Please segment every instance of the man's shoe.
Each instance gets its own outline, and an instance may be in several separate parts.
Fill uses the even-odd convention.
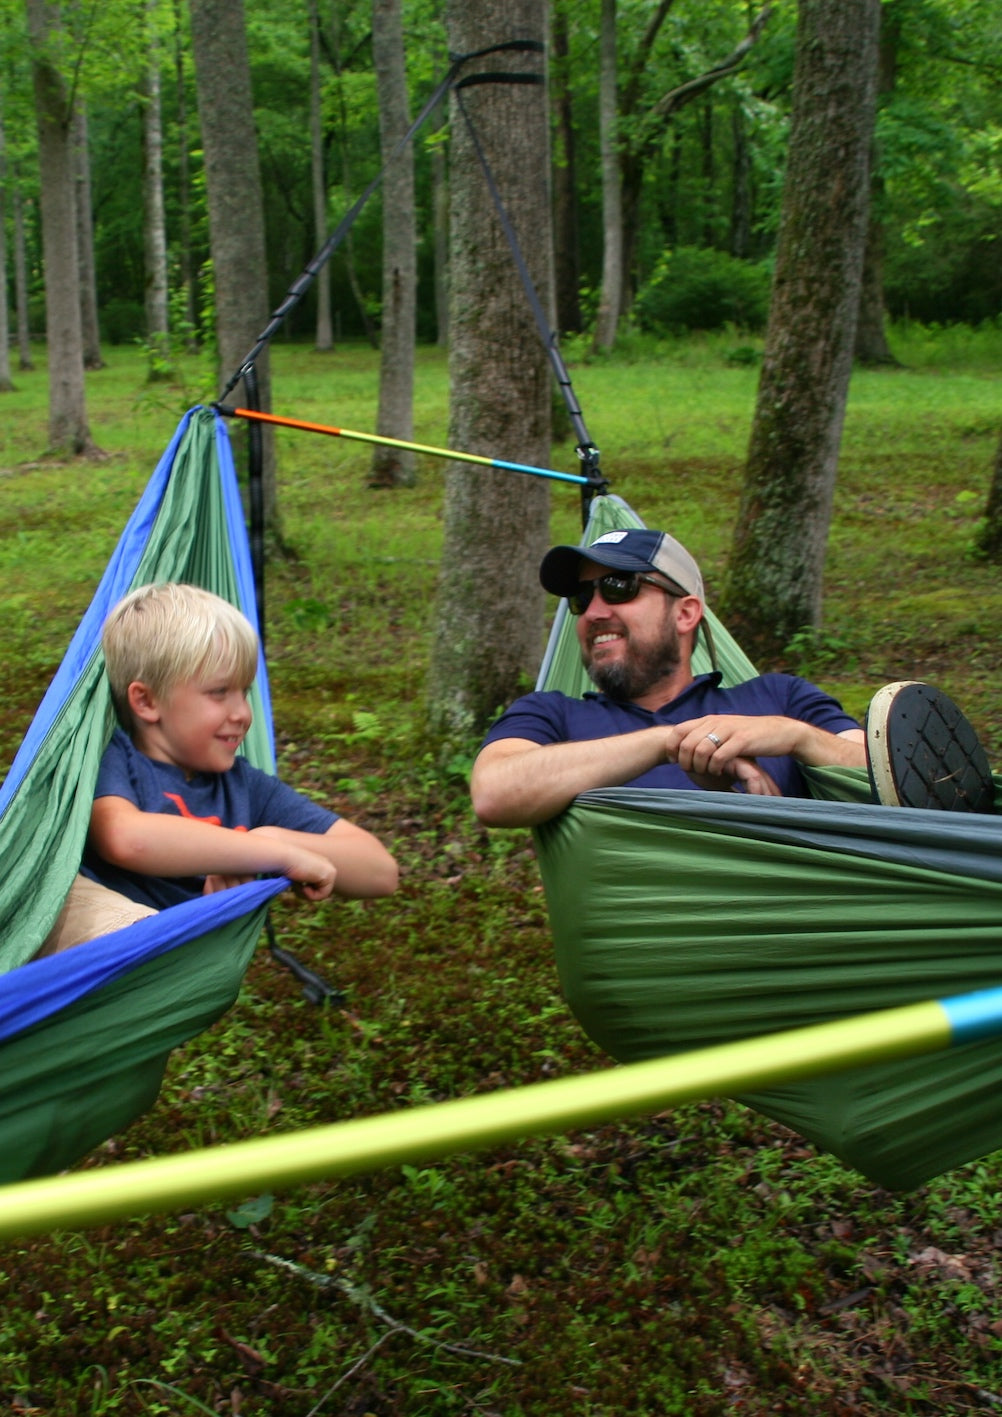
[[[865,723],[868,770],[873,794],[880,804],[989,814],[994,811],[994,785],[988,760],[972,726],[951,698],[933,687],[920,681],[899,681],[881,688],[870,703]]]

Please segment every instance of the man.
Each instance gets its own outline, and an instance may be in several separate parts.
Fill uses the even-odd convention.
[[[661,531],[634,529],[608,532],[586,548],[568,545],[552,548],[541,563],[540,580],[548,592],[568,598],[585,666],[598,691],[576,700],[556,691],[531,693],[516,701],[489,731],[474,766],[470,790],[476,816],[487,826],[532,826],[557,814],[586,789],[618,785],[736,791],[757,795],[808,796],[800,766],[867,766],[865,731],[832,698],[801,677],[764,674],[728,690],[716,672],[694,676],[691,661],[697,634],[707,633],[703,581],[695,560],[678,541]],[[893,756],[883,747],[912,690],[929,686],[896,685],[880,716],[881,760],[893,765]]]

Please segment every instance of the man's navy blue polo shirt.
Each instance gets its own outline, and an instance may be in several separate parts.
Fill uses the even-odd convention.
[[[798,719],[836,734],[859,726],[834,699],[803,678],[781,674],[765,674],[728,689],[721,686],[718,672],[697,677],[679,696],[653,712],[632,703],[615,701],[600,693],[587,693],[580,700],[556,691],[533,692],[517,700],[493,725],[483,743],[517,737],[541,744],[597,739],[657,725],[677,724],[708,715],[737,714],[751,716],[777,715]],[[761,767],[771,775],[784,796],[808,796],[806,787],[795,759],[787,757],[756,759]],[[676,764],[663,764],[647,771],[624,786],[692,789],[697,786]]]

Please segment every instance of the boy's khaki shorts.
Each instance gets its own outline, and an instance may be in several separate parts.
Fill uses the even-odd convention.
[[[121,929],[138,920],[157,913],[153,908],[135,903],[124,896],[79,874],[74,880],[60,914],[48,936],[34,958],[48,956]]]

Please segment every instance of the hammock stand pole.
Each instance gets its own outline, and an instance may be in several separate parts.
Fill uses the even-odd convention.
[[[256,408],[226,407],[217,405],[217,411],[223,415],[247,420],[254,424],[267,424],[373,444],[391,446],[402,450],[519,473],[591,487],[597,491],[597,484],[591,482],[587,476],[529,465],[363,432],[262,412]]]
[[[1002,1034],[1002,988],[993,988],[936,1001],[916,1003],[624,1066],[340,1122],[325,1126],[4,1186],[0,1211],[0,1238],[11,1239],[62,1228],[81,1228],[118,1220],[419,1162],[536,1136],[554,1135],[694,1101],[772,1086],[797,1078],[820,1076],[860,1065],[933,1053]]]

